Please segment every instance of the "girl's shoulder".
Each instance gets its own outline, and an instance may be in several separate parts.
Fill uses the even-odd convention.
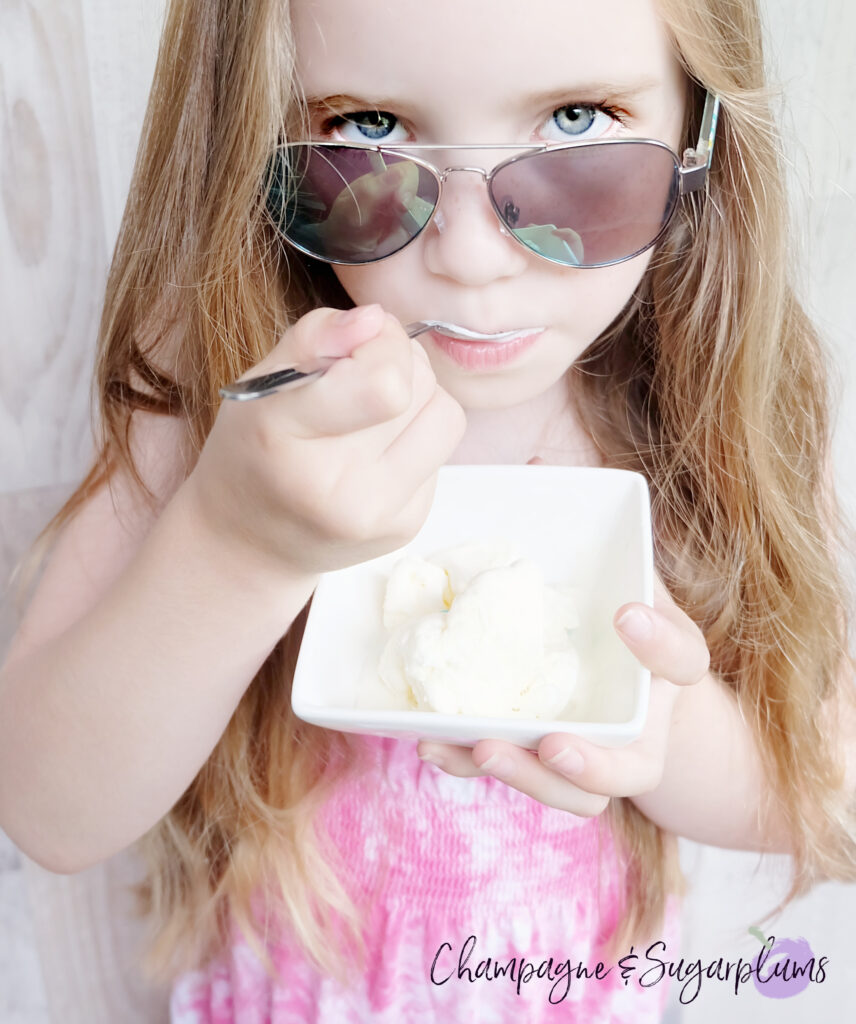
[[[103,483],[82,502],[59,532],[44,563],[40,578],[8,651],[7,664],[55,638],[90,611],[115,582],[132,559],[165,506],[189,473],[191,449],[186,421],[178,417],[137,410],[130,417],[129,446],[139,475],[154,497],[148,503],[130,473],[118,468],[108,483]]]

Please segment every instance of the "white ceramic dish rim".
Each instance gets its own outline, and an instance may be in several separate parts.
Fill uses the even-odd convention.
[[[479,739],[491,738],[508,739],[534,749],[543,737],[551,733],[571,734],[594,739],[602,746],[620,746],[633,741],[641,733],[647,714],[650,691],[650,672],[639,666],[635,692],[634,710],[630,718],[620,722],[584,720],[452,715],[431,711],[392,709],[331,707],[307,698],[307,684],[304,676],[297,672],[292,697],[293,708],[299,718],[316,725],[364,734],[397,737],[444,738],[448,741],[471,745]],[[528,470],[544,474],[556,471],[565,476],[569,471],[581,478],[588,474],[618,474],[638,479],[648,500],[640,501],[642,555],[641,576],[642,602],[653,607],[653,546],[650,515],[650,502],[647,482],[641,474],[626,470],[595,467],[536,466],[455,466],[441,467],[440,473],[446,475],[467,471]],[[420,550],[420,532],[409,543],[394,551],[361,564],[367,566],[392,557],[403,557],[415,547]],[[323,575],[316,589],[316,595],[334,585],[337,571]]]

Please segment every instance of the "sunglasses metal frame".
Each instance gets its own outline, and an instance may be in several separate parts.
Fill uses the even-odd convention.
[[[275,222],[281,236],[288,244],[307,256],[325,263],[350,266],[368,265],[391,258],[415,241],[434,219],[440,206],[444,181],[452,171],[479,173],[484,180],[491,204],[505,232],[528,252],[551,263],[577,269],[593,269],[614,265],[633,258],[655,245],[667,230],[681,197],[704,188],[711,162],[720,106],[720,98],[709,90],[706,95],[697,147],[684,149],[682,161],[672,148],[662,141],[648,138],[605,139],[562,143],[536,143],[428,144],[410,143],[390,145],[326,141],[311,141],[288,143],[278,148],[278,152],[299,147],[350,149],[404,157],[431,173],[438,183],[438,194],[430,215],[407,242],[392,252],[376,258],[357,261],[328,259],[310,251],[286,235],[279,221]],[[672,209],[655,237],[642,248],[612,261],[577,266],[541,253],[516,236],[497,205],[490,188],[493,178],[502,170],[512,164],[540,153],[629,144],[652,145],[664,149],[672,156],[677,174],[678,192]],[[441,170],[428,161],[412,155],[413,151],[428,151],[433,150],[525,150],[501,162],[488,172],[482,167],[451,166]]]

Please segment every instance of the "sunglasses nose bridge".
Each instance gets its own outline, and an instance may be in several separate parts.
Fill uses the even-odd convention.
[[[443,189],[447,182],[448,176],[454,172],[465,172],[479,174],[487,187],[489,180],[488,173],[482,167],[460,166],[450,166],[441,171],[436,166],[434,170],[439,182],[439,193],[437,199],[438,206]]]
[[[439,207],[440,199],[440,195],[449,175],[453,172],[459,171],[475,173],[480,175],[486,187],[489,187],[491,174],[482,167],[458,166],[450,166],[441,171],[435,167],[436,174],[440,184],[440,194],[438,194],[436,206]],[[442,231],[442,227],[445,222],[438,208],[436,210],[436,221],[439,229]],[[500,217],[500,230],[502,234],[508,235],[509,233]]]
[[[490,182],[490,174],[481,167],[447,167],[442,172],[437,168],[434,169],[439,180],[440,184],[440,193],[442,193],[442,188],[450,174],[454,171],[465,171],[471,174],[479,174],[486,187]],[[438,195],[437,200],[437,204],[439,204],[440,198]]]
[[[442,171],[438,175],[442,183],[445,183],[449,174],[456,171],[478,173],[486,183],[489,175],[482,167],[456,166],[451,166]]]

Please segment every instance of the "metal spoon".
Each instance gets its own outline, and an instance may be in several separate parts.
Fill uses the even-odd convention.
[[[264,397],[321,375],[341,357],[331,357],[319,356],[312,363],[280,370],[235,382],[220,389],[220,395],[225,399],[244,401]],[[485,334],[442,321],[432,320],[430,321],[418,321],[408,324],[405,329],[408,337],[412,338],[424,332],[435,328],[454,337],[470,341],[486,341],[499,342],[521,333],[520,329],[498,334]]]

